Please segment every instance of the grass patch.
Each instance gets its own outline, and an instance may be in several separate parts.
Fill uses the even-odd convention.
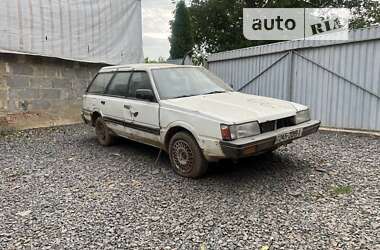
[[[346,195],[352,193],[352,191],[353,191],[351,186],[337,186],[333,188],[332,192],[336,195]]]
[[[0,137],[4,137],[15,133],[18,131],[14,128],[4,127],[0,127]]]

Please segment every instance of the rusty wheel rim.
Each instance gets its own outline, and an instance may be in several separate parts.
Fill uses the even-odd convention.
[[[182,140],[178,140],[174,142],[172,150],[172,157],[174,165],[177,171],[183,174],[188,174],[192,171],[193,167],[193,164],[194,156],[190,146],[189,145],[186,141]]]

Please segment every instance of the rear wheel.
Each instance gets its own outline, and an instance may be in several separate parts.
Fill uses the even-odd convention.
[[[98,117],[95,122],[95,130],[98,142],[102,145],[105,146],[109,146],[113,144],[114,140],[114,139],[109,128],[106,125],[102,117]]]
[[[169,144],[169,153],[171,164],[175,172],[180,175],[186,177],[194,178],[198,178],[204,175],[207,171],[208,163],[204,157],[202,152],[197,143],[193,137],[187,133],[183,132],[179,132],[172,137]]]

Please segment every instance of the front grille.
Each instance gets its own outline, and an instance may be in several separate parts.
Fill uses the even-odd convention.
[[[284,128],[284,127],[288,127],[296,125],[295,122],[295,117],[289,117],[285,118],[277,120],[277,129]]]
[[[260,124],[261,133],[265,133],[267,132],[274,131],[276,127],[276,121],[270,121],[268,122],[267,122]]]
[[[279,120],[270,121],[263,123],[260,124],[261,133],[265,133],[269,132],[274,131],[281,128],[293,126],[295,125],[295,117],[286,117],[288,118],[277,119]]]

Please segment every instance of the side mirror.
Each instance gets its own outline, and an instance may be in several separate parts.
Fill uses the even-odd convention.
[[[136,92],[136,98],[149,101],[154,101],[155,98],[152,90],[148,89],[137,89]]]

